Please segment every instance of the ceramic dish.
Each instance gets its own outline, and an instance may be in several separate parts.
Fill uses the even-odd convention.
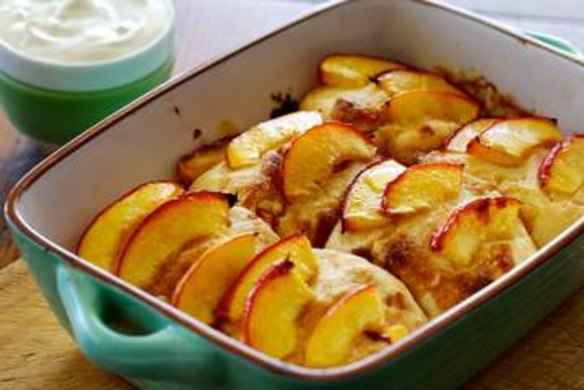
[[[225,136],[225,128],[233,133],[267,117],[273,105],[271,98],[276,91],[298,98],[314,84],[314,68],[321,56],[333,52],[359,52],[382,55],[425,67],[443,66],[481,73],[527,108],[558,118],[561,127],[576,132],[584,127],[584,117],[579,107],[584,98],[584,63],[581,59],[463,11],[429,1],[400,1],[367,0],[327,4],[273,33],[188,74],[151,93],[67,145],[26,176],[12,191],[6,206],[7,220],[28,264],[56,315],[92,361],[144,388],[279,388],[391,388],[395,389],[450,388],[460,384],[490,362],[584,283],[584,218],[580,220],[521,265],[459,305],[440,315],[408,338],[365,359],[340,368],[312,369],[291,365],[269,358],[202,324],[160,300],[74,256],[74,246],[87,223],[102,207],[142,181],[169,177],[177,157],[197,146]]]

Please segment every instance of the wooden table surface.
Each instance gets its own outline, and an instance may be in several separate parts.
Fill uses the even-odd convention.
[[[59,327],[20,260],[2,218],[0,222],[0,328],[0,389],[128,389],[128,385],[114,376],[103,371],[85,359],[65,332]],[[584,291],[583,289],[497,361],[468,383],[466,389],[584,389]],[[177,74],[268,31],[297,14],[313,6],[318,0],[175,0],[178,11],[178,56],[175,70]],[[452,0],[451,2],[521,28],[551,33],[569,40],[584,50],[584,0]],[[4,201],[7,192],[17,179],[44,157],[45,153],[16,132],[0,112],[0,201]]]

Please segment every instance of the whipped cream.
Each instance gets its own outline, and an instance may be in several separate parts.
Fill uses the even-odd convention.
[[[0,40],[6,45],[16,51],[37,59],[68,63],[94,63],[114,60],[139,51],[161,36],[168,28],[172,20],[171,6],[167,0],[0,0]]]

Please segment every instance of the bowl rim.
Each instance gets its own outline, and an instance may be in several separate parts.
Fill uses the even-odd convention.
[[[122,120],[149,103],[193,78],[243,52],[295,26],[329,11],[349,5],[358,0],[331,0],[325,4],[318,6],[264,35],[201,64],[151,91],[74,139],[29,171],[9,192],[4,208],[5,216],[22,234],[44,249],[56,255],[73,267],[131,295],[181,326],[186,328],[220,348],[276,374],[299,380],[318,383],[344,380],[372,372],[383,367],[463,318],[467,314],[496,298],[540,267],[565,247],[584,234],[584,216],[522,263],[502,277],[427,323],[402,341],[387,347],[363,359],[344,366],[331,368],[312,368],[290,364],[268,356],[249,347],[183,313],[172,306],[79,257],[74,253],[56,244],[28,225],[18,210],[20,198],[35,182],[53,167]],[[401,0],[411,1],[439,9],[487,26],[515,39],[526,45],[532,45],[584,67],[584,59],[544,44],[512,28],[439,0]]]

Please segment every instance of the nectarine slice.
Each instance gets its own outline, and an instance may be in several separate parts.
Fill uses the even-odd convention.
[[[482,243],[493,240],[512,239],[520,222],[519,213],[521,203],[513,198],[501,196],[502,197],[489,197],[479,198],[462,205],[451,213],[444,224],[432,234],[430,247],[433,251],[438,252],[459,266],[465,266],[470,263],[474,254]]]
[[[468,97],[448,92],[422,91],[403,92],[391,99],[387,111],[390,121],[387,125],[381,126],[376,134],[377,142],[398,161],[407,164],[414,164],[421,155],[439,147],[451,133],[461,126],[475,119],[479,114],[480,106],[473,100]]]
[[[388,107],[390,117],[394,122],[406,124],[417,123],[424,123],[430,120],[440,120],[450,122],[457,124],[465,124],[477,117],[480,108],[478,104],[468,97],[453,93],[448,92],[426,91],[411,91],[400,94],[392,99]]]
[[[550,146],[561,140],[563,136],[553,120],[547,118],[527,117],[502,120],[489,127],[468,143],[467,150],[469,154],[496,164],[507,166],[514,166],[519,165],[532,150],[539,146]]]
[[[257,162],[265,152],[275,149],[283,145],[287,142],[311,128],[322,123],[321,115],[316,112],[306,112],[300,111],[261,123],[233,139],[229,144],[227,148],[227,161],[231,169],[237,169],[251,165]]]
[[[117,265],[117,275],[140,288],[145,288],[159,277],[160,267],[189,244],[195,240],[219,234],[227,228],[229,205],[227,198],[222,194],[207,192],[198,192],[167,202],[154,211],[136,228],[123,250]]]
[[[184,191],[182,187],[174,182],[150,182],[141,185],[117,200],[101,212],[93,221],[82,236],[77,248],[77,252],[79,256],[111,272],[115,272],[115,262],[125,241],[129,237],[136,226],[153,211],[161,205],[181,195]]]
[[[387,216],[382,213],[381,207],[382,197],[387,183],[391,181],[402,173],[406,168],[393,160],[385,160],[374,164],[368,167],[356,176],[352,183],[348,187],[343,204],[342,218],[343,230],[348,231],[365,230],[380,227],[385,225],[389,222]]]
[[[408,214],[437,207],[444,202],[455,197],[459,194],[462,182],[462,165],[449,163],[422,163],[410,167],[387,184],[383,196],[383,209],[390,214]]]
[[[284,195],[289,200],[305,197],[318,193],[323,183],[333,174],[336,169],[346,163],[354,161],[368,161],[375,155],[376,148],[366,136],[351,126],[334,122],[329,122],[313,128],[294,140],[284,156],[281,171],[281,175],[283,182]]]
[[[314,299],[314,295],[304,280],[294,269],[294,263],[286,260],[271,266],[259,279],[248,296],[242,322],[244,343],[266,354],[276,358],[283,358],[295,351],[299,345],[298,334],[298,319],[308,304]]]
[[[325,57],[319,64],[319,77],[321,82],[325,85],[347,87],[359,87],[365,85],[377,75],[382,72],[395,69],[404,69],[407,67],[400,63],[377,57],[361,55],[341,54],[333,54]]]
[[[211,248],[201,255],[199,259],[195,261],[187,272],[179,282],[173,294],[172,303],[181,310],[207,324],[213,323],[216,319],[216,310],[221,298],[236,279],[240,273],[254,256],[256,249],[256,234],[248,233],[230,239]]]
[[[247,265],[226,295],[224,303],[224,307],[228,318],[234,321],[239,320],[243,314],[245,307],[245,303],[253,287],[264,272],[273,265],[278,262],[284,260],[288,260],[295,264],[297,273],[306,281],[312,280],[318,272],[318,264],[309,241],[304,235],[296,234],[285,238],[265,248]]]
[[[412,91],[425,91],[448,92],[465,96],[465,94],[443,78],[437,75],[431,73],[415,70],[400,69],[393,70],[379,74],[376,78],[376,83],[392,97],[400,93]]]
[[[328,309],[324,316],[320,319],[308,341],[305,354],[305,365],[312,367],[318,367],[322,368],[341,365],[347,361],[354,341],[361,334],[368,330],[376,330],[382,327],[385,320],[384,307],[375,286],[367,284],[356,288],[343,296]]]
[[[540,186],[546,193],[554,195],[573,196],[584,184],[584,135],[572,135],[556,145],[541,163],[538,172],[538,177]]]
[[[483,131],[501,119],[494,118],[481,118],[473,121],[469,123],[452,133],[449,138],[445,141],[445,150],[450,152],[461,153],[466,153],[468,144]]]

